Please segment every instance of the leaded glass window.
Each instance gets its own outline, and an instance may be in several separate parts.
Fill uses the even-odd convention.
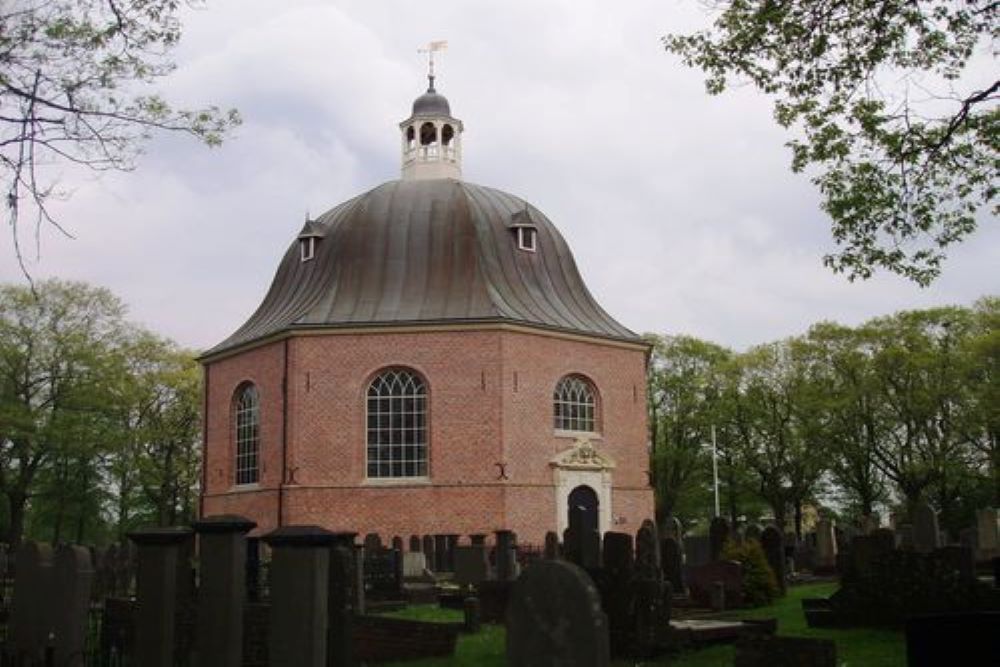
[[[236,444],[235,481],[236,485],[247,484],[253,484],[259,482],[259,458],[260,440],[259,399],[256,387],[252,384],[245,384],[238,391],[235,404],[235,438]]]
[[[384,372],[373,380],[367,391],[367,477],[374,478],[422,477],[427,475],[427,398],[426,387],[422,379],[413,372],[403,369],[392,369]]]
[[[571,375],[561,379],[555,389],[553,398],[554,402],[554,425],[557,430],[592,432],[596,431],[596,409],[595,392],[589,382],[582,377]]]

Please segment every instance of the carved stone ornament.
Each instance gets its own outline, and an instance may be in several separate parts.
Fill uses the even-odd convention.
[[[614,461],[597,450],[590,438],[582,437],[575,441],[574,446],[558,454],[550,463],[555,467],[582,470],[609,470],[615,467]]]

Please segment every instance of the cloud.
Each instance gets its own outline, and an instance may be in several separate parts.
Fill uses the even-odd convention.
[[[688,333],[739,347],[798,333],[820,318],[852,323],[898,309],[974,301],[979,295],[1000,292],[1000,232],[991,218],[977,235],[957,249],[937,285],[924,291],[891,275],[855,285],[821,267],[821,256],[832,249],[827,222],[808,179],[788,173],[787,136],[773,123],[769,101],[747,87],[715,98],[705,95],[701,76],[661,50],[660,35],[704,24],[697,2],[629,2],[413,2],[213,0],[205,10],[186,10],[177,71],[161,88],[166,97],[188,106],[237,106],[247,121],[221,149],[209,150],[179,136],[154,139],[136,172],[102,177],[67,171],[63,181],[76,192],[57,212],[79,238],[70,242],[47,229],[35,273],[83,279],[109,287],[128,301],[137,320],[194,348],[213,346],[241,324],[262,299],[280,259],[308,211],[317,214],[398,174],[399,124],[425,86],[425,64],[415,49],[431,39],[449,39],[450,47],[439,59],[439,87],[466,125],[464,167],[466,179],[506,190],[532,201],[558,225],[574,252],[589,287],[606,309],[633,330]],[[6,259],[0,266],[0,280],[20,281],[16,267]],[[10,259],[8,238],[0,250]]]

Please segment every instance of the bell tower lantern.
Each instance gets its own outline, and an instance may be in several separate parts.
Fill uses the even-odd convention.
[[[411,116],[400,124],[402,143],[402,180],[442,179],[446,178],[461,179],[461,136],[463,129],[463,123],[451,115],[449,101],[435,90],[434,53],[445,48],[448,43],[438,40],[420,51],[429,54],[428,90],[414,101]]]

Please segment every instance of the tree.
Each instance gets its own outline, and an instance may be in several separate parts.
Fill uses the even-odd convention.
[[[649,401],[651,440],[653,444],[654,484],[657,491],[658,508],[662,516],[674,516],[681,505],[692,505],[687,500],[703,488],[711,464],[704,446],[710,442],[710,431],[715,419],[722,393],[720,368],[731,353],[722,347],[688,336],[651,337],[655,346],[649,366]]]
[[[813,171],[838,251],[825,257],[825,264],[852,279],[867,278],[880,269],[896,272],[924,286],[938,275],[948,247],[967,238],[977,227],[977,212],[990,208],[996,214],[996,175],[1000,159],[1000,84],[993,67],[970,68],[978,54],[994,54],[992,43],[1000,36],[1000,4],[992,0],[735,0],[712,3],[718,15],[711,29],[688,35],[669,35],[663,39],[667,49],[706,73],[707,92],[718,95],[734,80],[747,81],[775,98],[775,119],[784,127],[797,129],[797,137],[791,141],[793,171]]]
[[[827,467],[825,444],[822,440],[822,432],[812,421],[811,413],[816,410],[815,400],[822,390],[807,373],[800,346],[792,340],[753,347],[740,357],[740,379],[734,390],[734,402],[736,406],[736,425],[739,436],[739,460],[754,472],[759,483],[759,496],[771,507],[778,529],[785,528],[788,508],[793,509],[796,533],[801,535],[803,505],[813,499]]]
[[[22,540],[28,503],[38,490],[39,474],[55,462],[89,460],[95,434],[94,419],[105,407],[111,359],[126,329],[123,304],[108,291],[82,284],[50,280],[38,284],[34,290],[16,286],[0,286],[0,489],[7,506],[6,541],[15,546]]]
[[[48,201],[58,194],[55,177],[47,168],[53,164],[76,164],[96,170],[130,170],[142,145],[155,129],[187,133],[212,146],[219,144],[225,132],[239,123],[237,111],[221,112],[216,106],[197,110],[176,110],[156,94],[139,94],[135,91],[169,74],[175,66],[167,56],[180,39],[179,0],[19,0],[5,3],[0,12],[0,167],[4,181],[7,212],[17,258],[24,270],[20,241],[22,212],[33,211],[36,229],[45,221],[62,229],[49,213]]]

